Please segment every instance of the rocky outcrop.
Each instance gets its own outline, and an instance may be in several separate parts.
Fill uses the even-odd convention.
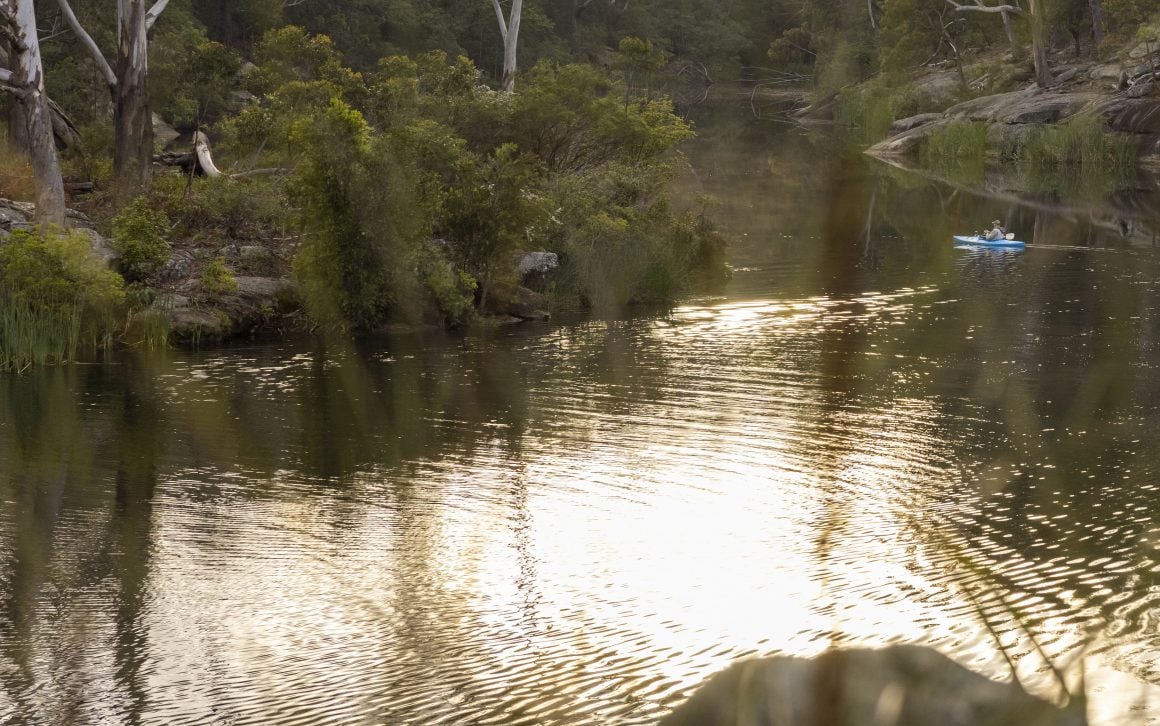
[[[159,295],[153,305],[153,314],[159,314],[167,324],[172,338],[179,343],[226,339],[250,334],[268,325],[274,320],[298,309],[297,291],[292,282],[285,278],[236,277],[237,290],[227,294],[210,294],[201,289],[201,282],[190,279],[176,292]]]
[[[541,321],[550,319],[548,297],[523,286],[509,285],[500,285],[493,291],[486,312],[501,319],[507,319],[507,322]]]
[[[900,120],[892,126],[892,134],[868,149],[869,154],[881,157],[894,157],[911,155],[917,152],[923,139],[948,124],[962,121],[988,124],[988,149],[997,150],[1006,142],[1016,141],[1030,129],[1038,126],[1061,123],[1082,114],[1093,114],[1103,119],[1109,130],[1137,136],[1143,157],[1151,157],[1160,147],[1160,99],[1131,97],[1128,93],[1102,94],[1089,91],[1045,90],[1031,88],[1018,91],[977,98],[953,106],[941,114],[925,114]]]
[[[778,657],[740,662],[711,678],[685,703],[660,722],[661,726],[793,726],[800,724],[826,724],[830,726],[860,726],[877,723],[898,726],[1080,726],[1087,723],[1083,696],[1071,697],[1069,707],[1061,708],[1026,693],[1019,685],[995,682],[967,669],[933,649],[902,645],[876,650],[833,650],[812,659]]]
[[[68,225],[88,238],[93,252],[103,261],[112,267],[120,257],[109,241],[96,231],[94,224],[85,214],[69,209],[66,215]],[[33,220],[35,212],[35,205],[31,203],[14,201],[0,198],[0,241],[4,240],[10,232],[18,230],[30,230],[34,228]]]
[[[1091,93],[1050,90],[1032,88],[976,98],[951,107],[941,115],[945,118],[990,123],[1017,124],[1046,124],[1055,123],[1075,115],[1099,97]]]

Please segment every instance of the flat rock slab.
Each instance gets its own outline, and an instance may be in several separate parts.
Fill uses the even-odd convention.
[[[921,125],[915,125],[910,128],[873,145],[866,152],[872,156],[886,157],[907,156],[917,153],[922,142],[925,138],[939,129],[949,125],[955,120],[940,117]]]
[[[1099,96],[1093,94],[1056,91],[1043,91],[1033,88],[969,100],[948,109],[944,116],[956,117],[972,121],[991,123],[1024,124],[1040,124],[1055,123],[1076,114]]]
[[[919,114],[894,121],[890,128],[890,135],[896,135],[927,124],[942,118],[942,113],[931,113]]]
[[[1093,110],[1103,116],[1111,130],[1129,133],[1155,135],[1160,133],[1160,100],[1141,98],[1110,98],[1094,104]]]

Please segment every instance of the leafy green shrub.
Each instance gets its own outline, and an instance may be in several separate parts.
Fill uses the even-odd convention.
[[[208,264],[202,271],[200,278],[203,289],[210,294],[217,296],[233,293],[238,290],[238,284],[233,273],[226,265],[224,258],[218,256]]]
[[[152,207],[161,211],[172,224],[174,238],[209,232],[231,239],[257,239],[268,234],[270,229],[284,229],[291,221],[292,209],[287,192],[285,179],[278,175],[261,175],[235,181],[223,179],[195,178],[191,180],[183,175],[160,175],[155,179]]]
[[[93,253],[87,236],[81,233],[16,231],[0,246],[0,369],[19,370],[29,366],[70,361],[84,348],[106,346],[111,340],[125,299],[122,280]]]
[[[231,97],[242,62],[236,52],[219,43],[209,40],[204,30],[194,25],[167,25],[151,39],[150,87],[153,110],[169,123],[181,129],[188,129],[214,122],[229,110]]]
[[[297,126],[294,135],[305,156],[291,184],[291,193],[299,207],[299,219],[306,235],[293,264],[309,315],[328,328],[364,330],[380,325],[416,295],[418,249],[424,234],[429,232],[425,205],[414,202],[414,173],[390,137],[374,137],[362,114],[337,99],[326,112]]]
[[[442,254],[433,253],[423,265],[424,277],[427,289],[432,299],[445,323],[453,327],[467,324],[475,315],[475,293],[478,287],[476,280],[468,273],[455,268]]]
[[[511,256],[526,238],[526,231],[534,222],[539,212],[535,203],[536,160],[529,155],[520,154],[515,144],[504,144],[490,158],[480,159],[465,155],[459,163],[456,182],[447,189],[438,230],[455,242],[454,260],[478,281],[480,286],[480,306],[486,305],[489,290],[494,283],[504,282],[505,273],[512,274]]]
[[[140,280],[155,274],[168,259],[170,246],[167,240],[173,226],[164,211],[153,209],[146,197],[139,197],[122,209],[113,219],[113,245],[120,255],[122,268],[127,280]]]

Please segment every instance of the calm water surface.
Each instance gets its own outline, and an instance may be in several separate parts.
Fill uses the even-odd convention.
[[[572,320],[471,336],[402,336],[344,349],[298,344],[139,356],[0,379],[0,724],[647,724],[671,709],[702,679],[735,659],[762,654],[813,654],[831,645],[931,644],[996,679],[1009,674],[987,620],[1029,684],[1050,696],[1052,686],[1028,632],[1058,664],[1070,662],[1086,642],[1092,721],[1105,724],[1160,724],[1160,252],[1147,243],[1147,219],[1121,225],[967,194],[829,150],[832,145],[777,124],[738,117],[711,122],[688,151],[694,169],[681,180],[686,198],[709,193],[734,243],[735,278],[721,294],[690,300],[669,314],[614,320]],[[1021,253],[953,249],[949,234],[972,230],[998,215],[1036,244]]]

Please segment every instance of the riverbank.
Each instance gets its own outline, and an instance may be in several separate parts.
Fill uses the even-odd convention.
[[[1094,119],[1102,132],[1132,148],[1134,167],[1160,167],[1160,46],[1143,42],[1126,46],[1107,59],[1075,57],[1070,51],[1052,54],[1053,84],[1042,88],[1034,83],[1030,60],[1004,52],[982,57],[959,68],[946,64],[926,70],[909,81],[903,91],[883,92],[881,78],[819,98],[793,115],[802,124],[832,123],[861,130],[860,140],[868,146],[867,153],[882,159],[918,162],[932,138],[970,126],[978,132],[981,155],[992,161],[1012,161],[1045,128],[1062,126],[1083,119]]]

